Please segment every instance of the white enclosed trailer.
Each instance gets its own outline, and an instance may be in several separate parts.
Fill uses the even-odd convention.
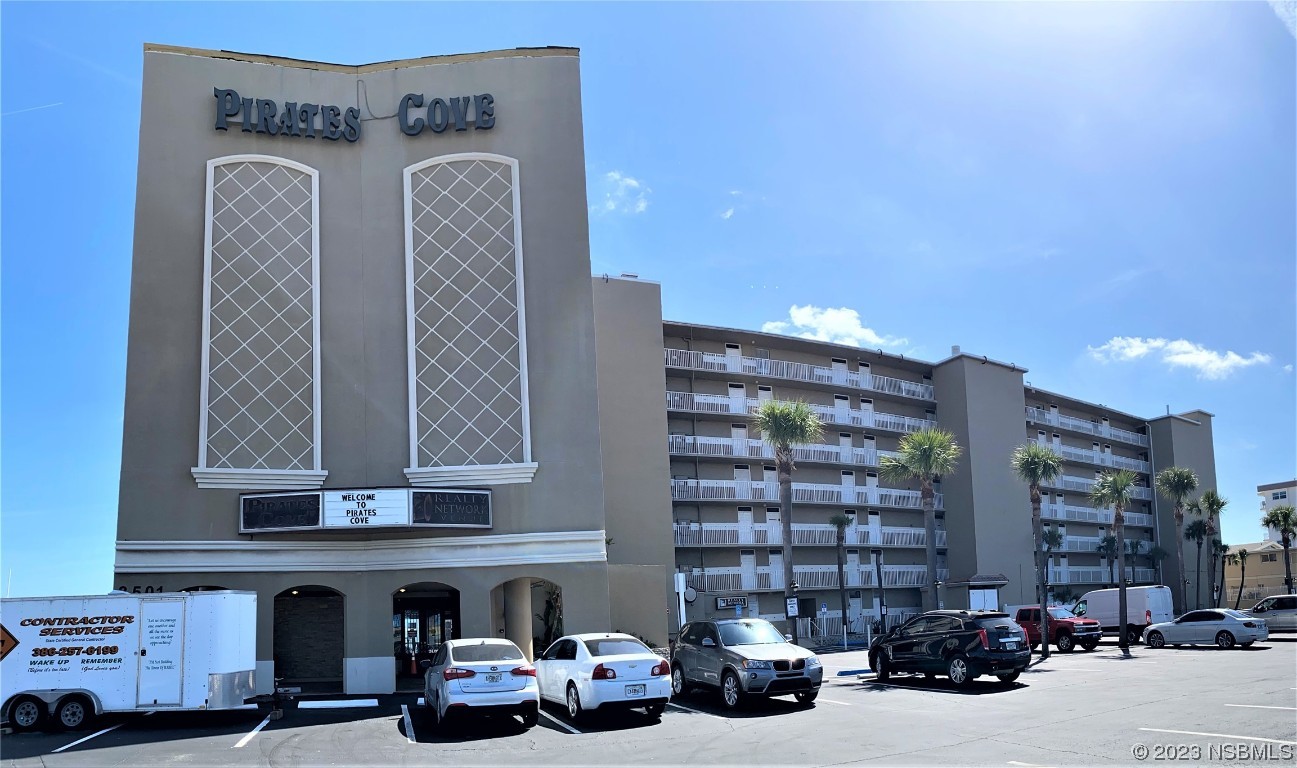
[[[59,728],[76,729],[103,712],[226,709],[241,707],[254,695],[256,596],[254,592],[222,591],[3,599],[0,603],[0,700],[5,718],[15,730],[31,730],[51,720]]]

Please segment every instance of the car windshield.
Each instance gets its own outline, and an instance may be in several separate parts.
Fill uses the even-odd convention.
[[[783,643],[787,641],[772,624],[762,620],[754,620],[723,624],[720,625],[721,640],[726,646],[741,645]]]
[[[1077,618],[1077,616],[1069,609],[1062,607],[1048,608],[1050,617],[1057,619],[1064,619]]]
[[[588,639],[584,641],[591,655],[598,657],[631,654],[641,654],[651,652],[649,648],[638,640],[631,638],[602,638],[600,639]]]
[[[454,661],[461,662],[481,662],[521,660],[523,656],[520,650],[512,644],[494,643],[452,647],[451,655]]]

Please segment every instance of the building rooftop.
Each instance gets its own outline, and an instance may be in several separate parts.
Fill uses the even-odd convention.
[[[1285,489],[1297,487],[1297,479],[1295,479],[1290,481],[1263,485],[1258,485],[1257,488],[1258,493],[1268,491]]]
[[[439,55],[355,65],[339,64],[260,54],[195,48],[152,43],[144,43],[145,54],[152,52],[205,57],[321,71],[356,74],[420,66],[452,64],[502,58],[562,56],[579,56],[579,48],[554,46],[535,48],[519,48],[482,52]]]

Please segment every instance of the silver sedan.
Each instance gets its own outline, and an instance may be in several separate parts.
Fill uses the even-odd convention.
[[[1143,641],[1149,648],[1161,648],[1169,644],[1173,646],[1214,644],[1223,649],[1230,648],[1237,644],[1247,648],[1259,640],[1268,640],[1268,629],[1265,621],[1230,609],[1208,609],[1188,612],[1172,622],[1152,624],[1144,630]]]

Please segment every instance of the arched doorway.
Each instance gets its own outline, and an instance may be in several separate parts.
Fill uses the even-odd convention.
[[[556,639],[564,634],[562,589],[559,585],[542,578],[523,576],[501,583],[492,590],[493,632],[514,642],[528,659],[534,660]]]
[[[404,585],[392,594],[392,626],[393,651],[398,689],[421,689],[423,684],[419,661],[431,659],[444,641],[460,637],[459,591],[453,587],[439,582],[421,582]]]
[[[315,585],[303,585],[290,588],[276,595],[274,602],[273,650],[275,675],[286,685],[297,686],[305,693],[342,692],[344,680],[344,595],[332,588]]]

